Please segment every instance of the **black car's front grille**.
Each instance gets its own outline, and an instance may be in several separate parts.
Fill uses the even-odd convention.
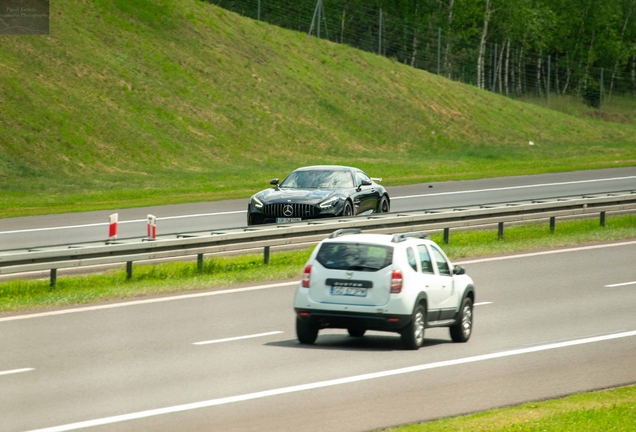
[[[318,214],[318,210],[315,205],[306,204],[279,203],[281,204],[268,204],[264,206],[263,213],[268,217],[277,217],[298,218],[296,217],[310,218]]]

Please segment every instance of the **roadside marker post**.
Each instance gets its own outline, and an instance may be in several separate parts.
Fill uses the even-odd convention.
[[[157,231],[156,228],[156,218],[154,215],[148,214],[147,217],[147,234],[148,240],[155,240]]]
[[[116,214],[111,214],[109,217],[109,231],[108,242],[116,240],[117,236],[118,228],[118,213],[114,213]]]

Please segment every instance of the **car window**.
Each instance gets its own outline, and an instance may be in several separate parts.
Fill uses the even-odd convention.
[[[354,243],[335,243],[329,242],[321,245],[316,257],[316,259],[320,264],[329,269],[368,271],[377,271],[391,264],[393,256],[393,248],[389,246]]]
[[[360,171],[356,171],[355,173],[356,181],[356,186],[358,186],[362,185],[362,181],[365,180],[371,182],[370,178],[364,173]]]
[[[415,255],[412,248],[408,247],[406,250],[407,254],[407,259],[409,264],[413,269],[413,270],[417,271],[417,263]]]
[[[285,188],[324,188],[328,189],[353,188],[353,180],[351,174],[347,171],[319,170],[303,170],[293,172],[281,183],[280,187]]]
[[[425,245],[418,245],[418,251],[421,265],[421,269],[422,273],[433,273],[433,269],[429,253]]]
[[[433,246],[431,246],[431,250],[434,258],[437,264],[438,270],[440,275],[451,275],[450,266],[447,261],[439,250]]]

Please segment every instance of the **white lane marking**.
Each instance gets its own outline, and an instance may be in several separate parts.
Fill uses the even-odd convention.
[[[605,285],[605,287],[609,288],[625,286],[631,285],[635,285],[636,283],[636,281],[634,281],[632,282],[621,283],[615,284]]]
[[[472,193],[486,192],[508,190],[523,189],[539,187],[558,186],[562,185],[577,184],[596,182],[619,180],[627,180],[636,178],[636,176],[628,176],[624,177],[601,179],[586,180],[555,183],[550,183],[531,185],[527,185],[506,187],[470,190],[437,193],[431,194],[423,194],[403,196],[395,197],[391,197],[391,200],[407,199],[424,197],[437,196],[452,195]]]
[[[323,381],[280,388],[234,396],[218,398],[204,401],[173,406],[102,418],[35,430],[30,432],[60,432],[127,421],[180,412],[234,403],[310,390],[364,381],[422,371],[514,356],[599,342],[636,336],[636,331],[629,331],[614,334],[592,337],[531,347],[469,357],[376,372]]]
[[[81,312],[100,310],[137,305],[165,302],[170,301],[220,295],[246,292],[287,286],[298,285],[298,281],[289,282],[231,289],[192,294],[173,296],[119,303],[60,310],[26,315],[8,316],[10,317],[0,318],[0,322],[59,315]]]
[[[49,312],[12,316],[4,318],[0,318],[0,322],[42,317],[97,310],[161,302],[217,295],[236,293],[287,286],[297,285],[299,281],[292,281],[283,283],[231,289],[204,293],[180,295],[153,299],[141,300],[112,304],[61,310]],[[573,252],[610,247],[636,245],[636,241],[628,241],[630,242],[617,243],[573,248],[508,256],[461,261],[454,262],[457,264],[466,264],[479,263],[511,259],[523,258],[560,253]]]
[[[17,369],[4,371],[0,371],[0,375],[6,375],[20,373],[31,371],[35,370],[32,368],[23,368],[21,369]]]
[[[493,302],[477,302],[479,303],[475,303],[474,306],[478,306],[485,305],[493,304]]]
[[[261,337],[284,333],[281,331],[273,331],[271,332],[263,333],[243,336],[228,338],[213,340],[198,342],[193,343],[193,345],[202,345],[220,343],[234,341]]]
[[[105,226],[109,225],[108,221],[103,223],[85,224],[81,225],[41,228],[21,230],[7,231],[0,232],[0,235],[7,234],[25,233],[30,232],[50,231],[68,229],[87,228],[92,227]],[[178,216],[162,217],[157,217],[156,221],[173,219],[188,218],[212,216],[234,214],[239,214],[246,213],[245,209],[240,211],[235,211],[199,214]],[[123,224],[147,222],[147,219],[140,219],[138,220],[119,221],[118,224],[122,225]]]
[[[469,260],[461,261],[459,260],[453,263],[460,264],[470,264],[488,262],[503,260],[525,258],[546,255],[565,253],[582,251],[606,248],[632,245],[636,244],[635,240],[626,242],[607,244],[587,246],[564,249],[546,251],[504,256]]]

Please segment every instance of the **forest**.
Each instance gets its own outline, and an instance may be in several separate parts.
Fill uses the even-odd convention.
[[[209,0],[213,3],[247,16],[287,28],[310,33],[322,38],[393,58],[403,63],[512,97],[548,98],[560,95],[577,96],[591,107],[600,108],[601,101],[609,102],[612,97],[633,99],[636,95],[636,0],[322,0]]]

